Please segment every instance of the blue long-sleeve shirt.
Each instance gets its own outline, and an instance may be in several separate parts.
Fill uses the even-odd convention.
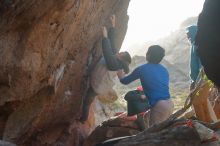
[[[197,54],[197,45],[196,47],[194,43],[193,42],[191,49],[191,51],[190,55],[191,53],[190,62],[190,77],[193,82],[197,82],[196,81],[199,75],[200,70],[202,67],[200,60],[200,59]]]
[[[200,60],[199,56],[198,58],[197,50],[197,46],[195,44],[195,38],[197,33],[197,29],[198,29],[196,25],[193,25],[187,28],[188,31],[187,34],[192,46],[191,45],[190,60],[190,76],[192,81],[195,82],[198,77],[200,70],[202,67]]]
[[[169,87],[169,74],[166,68],[164,67],[160,64],[153,64],[147,63],[136,68],[132,73],[125,77],[119,80],[123,84],[128,84],[138,79],[140,79],[142,86],[144,90],[145,95],[148,97],[150,106],[152,107],[160,100],[166,100],[170,98]]]

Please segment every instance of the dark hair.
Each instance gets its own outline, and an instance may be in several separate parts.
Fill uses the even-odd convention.
[[[165,55],[165,49],[158,45],[153,45],[149,47],[147,52],[146,55],[147,56],[149,57],[146,58],[149,63],[157,64],[161,62],[161,61]]]
[[[129,65],[131,62],[131,58],[130,54],[126,51],[122,53],[124,54],[121,56],[121,60],[122,60],[128,63]]]
[[[123,56],[122,54],[120,58],[122,65],[123,69],[126,74],[129,73],[129,65],[131,62],[131,58],[130,54],[126,51],[124,53],[123,51]]]

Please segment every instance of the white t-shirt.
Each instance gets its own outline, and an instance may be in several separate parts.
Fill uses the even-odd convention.
[[[116,94],[116,95],[113,96],[117,96],[117,95],[114,89],[113,88],[115,84],[117,81],[117,71],[109,71],[106,65],[104,58],[101,58],[99,62],[98,62],[91,75],[91,85],[94,91],[99,95],[104,95],[108,94],[111,95]]]

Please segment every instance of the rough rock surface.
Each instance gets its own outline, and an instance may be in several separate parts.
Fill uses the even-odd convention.
[[[141,133],[135,137],[129,138],[121,141],[117,144],[113,146],[124,146],[122,145],[131,146],[171,146],[169,145],[176,146],[200,146],[200,141],[196,132],[191,128],[180,126],[181,127],[173,128],[168,130],[164,130],[160,132],[156,133],[148,134]]]
[[[0,146],[15,146],[17,145],[4,141],[0,140]]]
[[[96,128],[86,140],[83,146],[93,146],[106,140],[119,137],[128,136],[134,135],[140,132],[139,128],[138,130],[138,125],[133,121],[128,121],[122,118],[115,118],[108,120],[104,122]]]
[[[111,0],[107,1],[99,0],[22,0],[1,0],[0,3],[0,96],[0,135],[4,140],[13,142],[19,145],[26,146],[40,146],[44,145],[51,146],[53,145],[78,146],[90,131],[94,124],[92,120],[83,125],[74,120],[80,116],[81,104],[83,95],[86,90],[89,70],[100,56],[100,49],[101,29],[103,25],[107,25],[109,16],[114,13],[120,18],[117,23],[118,33],[117,46],[119,48],[126,32],[128,18],[127,11],[129,0]]]

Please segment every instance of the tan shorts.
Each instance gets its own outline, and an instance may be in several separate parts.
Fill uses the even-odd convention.
[[[171,99],[167,99],[169,100],[162,100],[158,101],[154,107],[152,108],[151,109],[149,115],[150,116],[149,119],[149,125],[150,127],[154,125],[155,124],[156,124],[160,123],[164,121],[172,114],[174,109],[174,105]]]

